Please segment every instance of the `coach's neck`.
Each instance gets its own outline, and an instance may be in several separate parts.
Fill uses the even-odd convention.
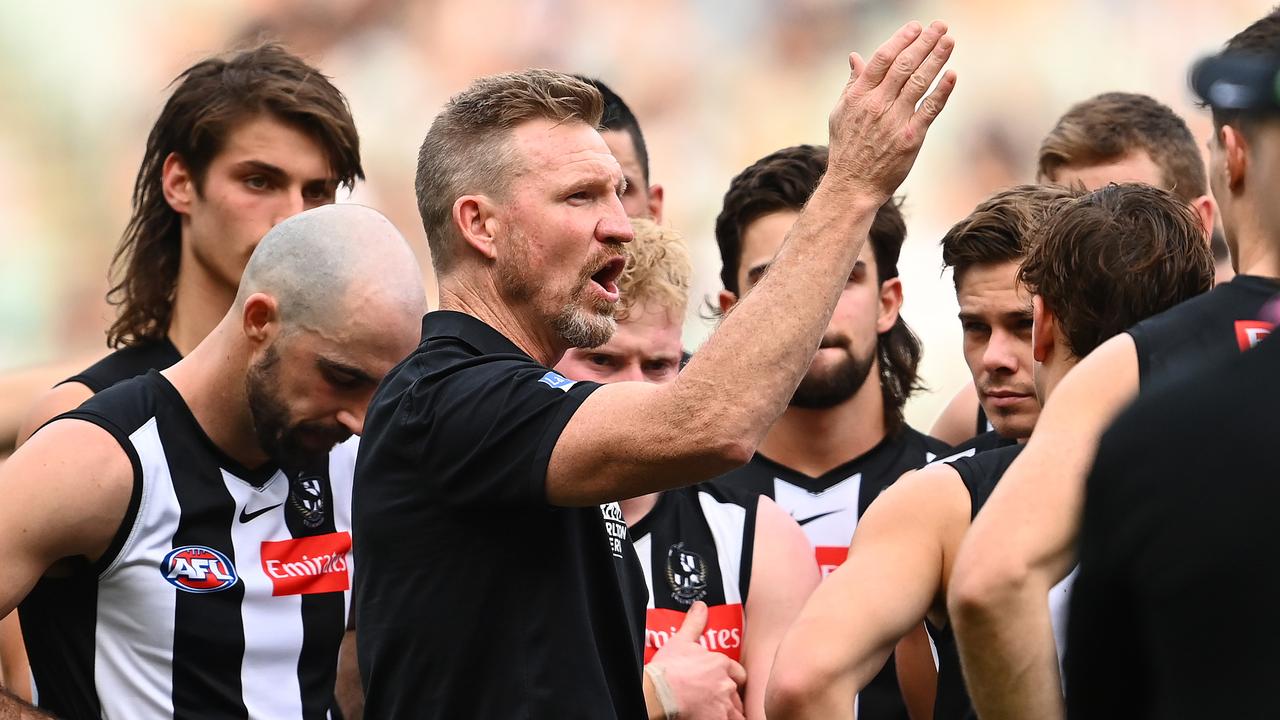
[[[535,360],[545,366],[553,367],[568,349],[551,328],[537,318],[536,314],[524,303],[508,301],[503,298],[494,272],[469,270],[460,269],[438,276],[440,308],[467,314],[477,318],[496,330]]]

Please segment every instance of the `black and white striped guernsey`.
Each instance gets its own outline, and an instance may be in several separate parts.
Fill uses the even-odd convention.
[[[816,560],[823,578],[840,566],[847,557],[848,547],[859,520],[870,504],[881,492],[906,472],[917,469],[950,451],[950,446],[905,425],[900,432],[886,437],[869,451],[817,477],[811,477],[758,454],[746,465],[711,481],[717,485],[741,492],[768,496],[799,523],[814,549]],[[859,695],[857,701],[858,717],[868,720],[904,720],[908,717],[891,659]]]
[[[703,646],[741,662],[746,602],[750,583],[758,497],[704,483],[663,492],[654,507],[629,529],[648,587],[645,636],[645,663],[679,629],[690,606],[699,599],[708,605],[708,623],[701,639]]]
[[[327,718],[332,708],[338,650],[346,625],[351,577],[350,492],[356,449],[355,438],[333,448],[326,467],[289,477],[272,466],[249,471],[221,452],[201,429],[177,390],[156,370],[106,389],[63,418],[76,418],[102,427],[117,439],[134,464],[134,489],[128,512],[108,551],[93,565],[83,560],[68,577],[43,577],[19,607],[40,705],[65,718]]]

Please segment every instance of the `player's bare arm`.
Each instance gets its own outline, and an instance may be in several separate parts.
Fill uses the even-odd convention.
[[[969,691],[977,713],[984,718],[1062,718],[1061,684],[1047,598],[1049,590],[1069,573],[1075,562],[1074,549],[1084,497],[1084,484],[1102,432],[1138,391],[1138,368],[1135,346],[1129,334],[1120,334],[1097,348],[1066,375],[1045,405],[1032,438],[997,486],[961,546],[948,594],[948,604]]]
[[[945,625],[943,590],[954,551],[969,523],[970,499],[955,471],[941,464],[906,475],[872,502],[855,531],[847,560],[820,585],[786,635],[778,652],[770,682],[767,705],[769,719],[796,720],[806,718],[853,718],[853,696],[879,672],[900,639],[919,627],[928,616]]]
[[[93,561],[106,552],[126,514],[133,487],[134,467],[116,440],[99,427],[83,421],[67,419],[54,422],[37,433],[0,468],[0,615],[10,613],[43,575],[63,559],[81,556]],[[0,719],[20,711],[20,700],[0,698]]]
[[[83,384],[76,382],[68,382],[54,387],[46,391],[37,398],[24,417],[18,431],[16,442],[18,448],[41,427],[55,417],[76,408],[93,395],[92,390]]]
[[[930,125],[942,110],[955,84],[954,72],[945,72],[934,91],[926,93],[952,52],[953,42],[940,21],[924,29],[914,22],[903,27],[865,63],[856,53],[850,56],[851,76],[830,118],[830,168],[764,277],[735,308],[675,381],[661,386],[619,382],[597,390],[583,403],[560,436],[549,463],[546,483],[549,502],[560,505],[586,505],[645,494],[717,475],[747,461],[771,425],[784,409],[806,370],[863,245],[877,210],[908,174]]]
[[[745,610],[749,629],[744,638],[743,659],[748,678],[745,700],[747,720],[763,720],[765,716],[765,699],[767,683],[777,650],[787,629],[794,621],[820,580],[817,566],[813,561],[812,547],[800,526],[770,498],[762,496],[758,500],[750,588]]]

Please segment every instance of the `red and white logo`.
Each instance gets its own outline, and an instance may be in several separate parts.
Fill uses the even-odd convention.
[[[743,606],[739,604],[709,606],[707,624],[699,642],[710,651],[719,652],[736,661],[740,661],[743,629]],[[648,663],[656,653],[680,628],[686,616],[685,611],[666,609],[648,609],[646,619],[644,663]]]
[[[176,548],[165,555],[160,568],[166,580],[178,589],[193,593],[212,593],[232,587],[237,581],[236,569],[230,559],[222,553],[206,546],[189,545]]]
[[[846,560],[848,553],[848,546],[842,546],[838,547],[832,546],[819,546],[815,548],[815,557],[820,570],[821,577],[824,578],[840,566]]]
[[[1275,326],[1273,323],[1267,321],[1249,320],[1237,320],[1235,324],[1236,337],[1241,351],[1246,351],[1257,345],[1268,336]]]
[[[263,570],[272,581],[274,596],[321,593],[345,591],[350,588],[350,577],[347,558],[352,546],[351,537],[347,531],[280,541],[264,541],[261,546],[261,561]]]

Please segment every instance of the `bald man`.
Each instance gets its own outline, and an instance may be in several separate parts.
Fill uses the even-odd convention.
[[[356,443],[370,397],[382,376],[417,344],[425,297],[414,255],[390,222],[374,211],[349,204],[309,210],[278,225],[264,237],[248,263],[232,308],[208,337],[178,364],[118,384],[41,428],[0,470],[0,616],[19,605],[41,706],[63,718],[324,717],[333,704],[335,669],[350,602],[351,572],[350,498]],[[13,698],[0,697],[0,717],[45,717]]]

